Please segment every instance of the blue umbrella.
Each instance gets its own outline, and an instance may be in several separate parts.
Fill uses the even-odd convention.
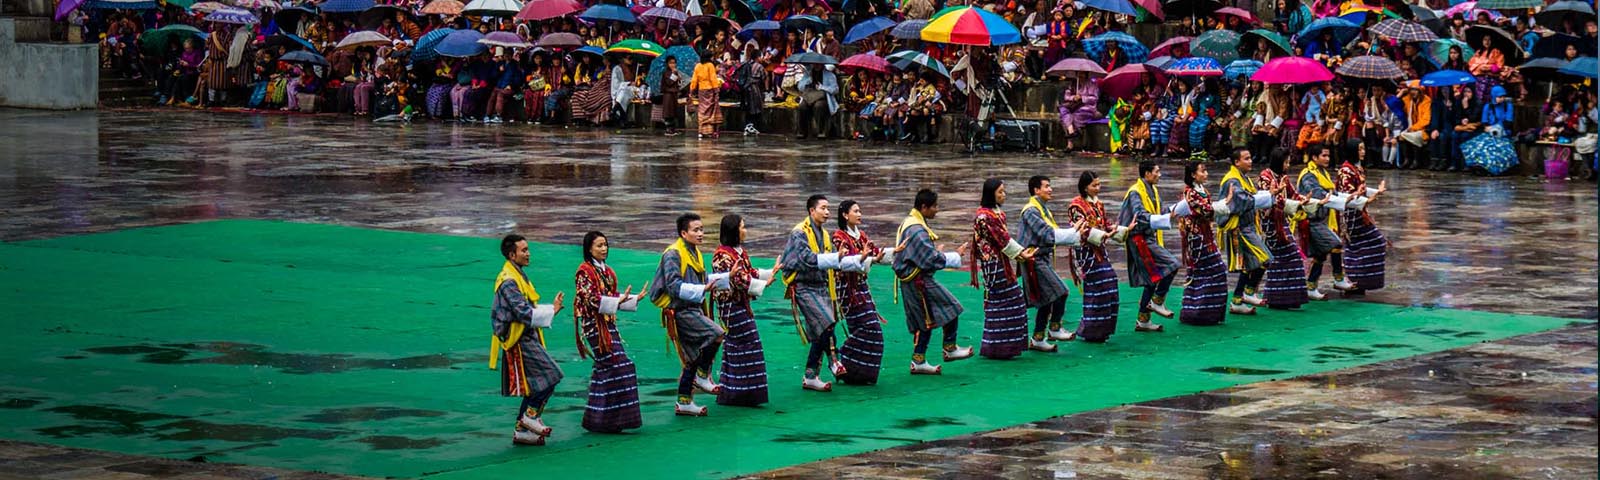
[[[793,15],[780,22],[784,27],[796,30],[800,30],[809,28],[819,30],[828,28],[829,24],[825,21],[814,15]]]
[[[1420,81],[1420,85],[1427,87],[1438,87],[1471,84],[1476,82],[1476,78],[1467,72],[1455,70],[1440,70],[1423,76]]]
[[[769,20],[760,20],[744,25],[742,29],[736,34],[739,39],[748,41],[751,38],[758,32],[769,31],[777,31],[782,29],[781,24],[775,21]]]
[[[1086,7],[1110,12],[1132,16],[1137,15],[1137,12],[1128,0],[1082,0],[1083,5]]]
[[[852,44],[873,35],[892,28],[896,25],[896,22],[886,17],[878,16],[861,21],[851,28],[845,37],[844,44]]]
[[[279,61],[290,63],[296,63],[327,67],[329,64],[325,57],[309,51],[299,50],[287,53],[280,57]]]
[[[1120,32],[1109,32],[1081,41],[1088,58],[1098,61],[1103,55],[1106,50],[1106,44],[1112,42],[1117,43],[1125,55],[1129,63],[1143,63],[1148,59],[1149,49],[1131,35]]]
[[[1163,69],[1170,74],[1184,76],[1223,76],[1223,67],[1221,63],[1214,59],[1206,57],[1187,57],[1173,62]]]
[[[1461,144],[1461,151],[1465,159],[1465,165],[1470,168],[1475,167],[1482,168],[1492,175],[1498,175],[1518,164],[1516,153],[1510,140],[1500,135],[1485,132]]]
[[[455,29],[447,28],[439,28],[425,34],[416,41],[411,53],[411,59],[414,61],[427,61],[438,57],[437,46],[451,33],[455,32]]]
[[[571,52],[571,55],[588,54],[603,58],[605,54],[605,49],[601,47],[591,45],[582,47]]]
[[[678,72],[686,78],[692,76],[693,70],[699,61],[699,56],[693,47],[684,45],[668,47],[665,53],[652,60],[646,78],[646,82],[652,91],[660,91],[660,83],[665,71],[665,65],[668,58],[677,58]]]
[[[320,10],[324,12],[335,13],[351,13],[364,11],[374,6],[374,0],[330,0],[320,5]]]
[[[919,40],[921,37],[921,31],[929,22],[929,20],[923,19],[917,19],[915,20],[907,20],[900,23],[892,29],[890,35],[896,39],[911,40]]]
[[[1347,20],[1337,17],[1325,17],[1312,22],[1295,35],[1298,42],[1302,44],[1320,38],[1321,33],[1325,30],[1331,31],[1339,45],[1347,44],[1360,33],[1361,27]]]
[[[1564,67],[1560,69],[1560,73],[1586,78],[1593,79],[1600,77],[1600,63],[1597,63],[1596,57],[1588,56],[1590,57],[1580,57],[1571,61]]]
[[[481,54],[488,50],[488,45],[477,42],[485,36],[475,30],[457,30],[450,33],[436,45],[435,50],[438,55],[461,58],[469,57]]]
[[[616,5],[608,4],[598,4],[586,10],[578,16],[579,18],[590,21],[614,21],[626,23],[636,23],[637,18],[628,8]]]
[[[1224,69],[1224,77],[1231,80],[1240,78],[1247,79],[1262,67],[1263,63],[1259,61],[1246,59],[1244,60],[1237,60],[1228,64]]]

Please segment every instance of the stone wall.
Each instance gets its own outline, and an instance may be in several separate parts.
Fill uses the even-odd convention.
[[[59,44],[18,42],[17,18],[0,18],[0,65],[5,65],[8,71],[6,75],[0,76],[0,106],[48,109],[76,109],[95,108],[98,100],[99,54],[97,44]]]

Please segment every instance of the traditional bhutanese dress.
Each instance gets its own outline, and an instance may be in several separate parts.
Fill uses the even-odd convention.
[[[942,269],[960,267],[960,258],[957,254],[939,252],[933,242],[938,238],[927,226],[920,212],[913,210],[897,232],[896,245],[905,245],[905,249],[894,255],[892,266],[897,278],[897,291],[904,306],[906,323],[909,332],[913,334],[924,334],[957,320],[964,310],[953,294],[934,279],[934,273]]]
[[[1230,166],[1229,172],[1223,178],[1219,192],[1220,198],[1227,198],[1232,191],[1232,201],[1223,206],[1224,210],[1217,212],[1218,216],[1224,219],[1218,230],[1219,245],[1229,272],[1248,272],[1263,268],[1271,257],[1260,234],[1260,211],[1272,206],[1273,198],[1270,192],[1258,191],[1255,183],[1236,168]],[[1255,293],[1251,289],[1247,294]]]
[[[572,94],[570,105],[572,118],[585,120],[597,125],[609,120],[612,98],[609,81],[604,70],[600,70],[595,77],[588,82],[588,86]]]
[[[1083,313],[1076,333],[1081,340],[1093,342],[1103,342],[1115,332],[1118,317],[1119,293],[1117,277],[1106,251],[1104,236],[1093,236],[1076,247],[1073,256],[1075,267],[1073,274],[1075,282],[1080,282],[1083,294]],[[1075,223],[1082,220],[1086,228],[1110,232],[1116,228],[1108,221],[1103,205],[1097,199],[1077,197],[1068,206],[1070,222]]]
[[[581,358],[592,350],[594,362],[588,390],[588,401],[582,424],[586,430],[604,433],[617,433],[624,430],[638,428],[642,425],[637,385],[636,368],[624,350],[624,344],[616,325],[617,302],[621,300],[617,290],[617,281],[614,270],[600,262],[587,262],[580,266],[575,276],[574,318],[575,330],[582,335],[577,344]]]
[[[648,293],[649,300],[661,309],[663,326],[683,365],[693,365],[699,362],[703,351],[712,345],[725,334],[725,329],[712,321],[708,315],[704,292],[707,280],[702,257],[697,248],[688,246],[680,239],[664,251]]]
[[[1037,248],[1033,260],[1019,260],[1017,264],[1022,276],[1027,305],[1032,308],[1050,304],[1069,295],[1069,290],[1054,269],[1053,259],[1057,242],[1067,242],[1069,236],[1076,239],[1075,232],[1070,233],[1066,230],[1060,228],[1052,213],[1044,203],[1038,201],[1037,197],[1032,197],[1022,211],[1022,220],[1017,241],[1023,246]],[[1069,255],[1069,267],[1072,262]]]
[[[721,387],[716,402],[722,405],[757,406],[768,402],[767,376],[762,343],[750,303],[754,296],[750,293],[752,280],[760,283],[759,274],[751,265],[748,255],[742,248],[722,246],[713,254],[713,272],[729,274],[730,289],[716,291],[714,295],[721,319],[728,332],[723,345],[722,366],[719,379]]]
[[[1377,227],[1365,209],[1365,200],[1377,191],[1367,187],[1364,168],[1345,162],[1339,169],[1338,191],[1352,195],[1353,200],[1340,216],[1344,226],[1345,242],[1343,261],[1346,278],[1359,290],[1376,290],[1385,287],[1385,267],[1388,242],[1384,234]]]
[[[1292,184],[1286,188],[1284,193],[1276,196],[1272,208],[1262,211],[1261,222],[1263,240],[1272,256],[1267,266],[1262,285],[1263,294],[1269,308],[1297,308],[1308,302],[1304,257],[1298,244],[1290,233],[1288,227],[1296,217],[1305,215],[1298,209],[1301,201]],[[1264,169],[1258,177],[1258,189],[1267,190],[1274,184],[1280,181],[1280,177],[1269,169]]]
[[[501,371],[501,391],[504,396],[530,397],[539,392],[552,391],[563,378],[560,368],[546,351],[542,326],[548,326],[555,312],[551,306],[536,306],[539,297],[520,268],[507,261],[496,281],[496,294],[491,313],[493,336],[489,367]],[[503,368],[498,364],[503,353],[505,361]]]
[[[1339,229],[1337,215],[1332,215],[1332,209],[1326,205],[1318,205],[1307,210],[1307,215],[1298,221],[1294,229],[1301,243],[1302,249],[1308,257],[1317,258],[1341,250],[1341,240],[1337,233]],[[1317,167],[1315,163],[1310,163],[1301,172],[1296,183],[1298,191],[1309,199],[1327,199],[1336,186],[1326,169]]]
[[[875,303],[870,291],[867,272],[839,271],[837,275],[838,289],[847,336],[839,348],[839,359],[845,368],[845,373],[838,376],[838,380],[851,385],[871,385],[877,382],[884,347],[882,325],[883,320],[876,310]],[[860,255],[875,256],[880,250],[863,231],[835,230],[832,235],[834,244],[842,254],[847,256]]]
[[[1020,355],[1028,346],[1028,327],[1027,306],[1011,265],[1012,261],[1023,249],[1007,232],[1005,213],[997,209],[979,208],[974,221],[973,250],[975,254],[973,273],[974,286],[978,284],[981,271],[981,285],[985,292],[984,306],[985,320],[979,353],[985,357],[996,359],[1006,359]]]
[[[1117,226],[1125,226],[1133,223],[1126,240],[1127,263],[1130,286],[1137,288],[1157,285],[1165,278],[1176,273],[1180,265],[1178,259],[1164,248],[1164,238],[1162,232],[1152,226],[1150,222],[1151,216],[1161,214],[1161,203],[1159,192],[1140,179],[1128,191],[1122,202]]]
[[[836,319],[837,284],[834,269],[838,266],[839,256],[834,247],[831,237],[821,225],[814,224],[809,216],[791,230],[785,250],[781,257],[784,280],[788,287],[787,297],[791,299],[797,327],[805,341],[814,342],[828,339],[822,337],[833,330]]]
[[[1183,291],[1182,308],[1178,318],[1182,323],[1193,325],[1215,325],[1224,322],[1228,307],[1227,271],[1217,247],[1213,219],[1215,215],[1211,201],[1204,190],[1186,187],[1183,196],[1191,213],[1179,222],[1179,229],[1183,237],[1184,258],[1188,271],[1188,281]]]

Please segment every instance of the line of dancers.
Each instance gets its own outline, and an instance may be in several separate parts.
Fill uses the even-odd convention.
[[[921,189],[890,243],[879,245],[862,230],[862,205],[848,199],[834,208],[823,194],[807,198],[804,217],[791,229],[785,249],[771,268],[756,269],[744,248],[745,221],[737,214],[722,217],[709,270],[702,252],[706,234],[702,217],[688,212],[676,220],[677,238],[664,251],[652,280],[636,294],[631,285],[619,291],[616,274],[607,264],[608,240],[600,231],[585,234],[572,308],[579,358],[594,357],[583,429],[613,434],[642,426],[636,374],[615,322],[618,312],[634,312],[641,297],[659,308],[661,324],[681,363],[674,414],[705,417],[709,409],[694,402],[696,392],[713,395],[719,405],[756,407],[769,401],[766,361],[751,303],[779,281],[800,338],[809,345],[800,387],[816,392],[831,392],[834,382],[868,386],[877,383],[884,350],[884,320],[867,285],[872,266],[885,264],[893,271],[894,302],[900,304],[914,345],[908,373],[939,376],[943,366],[929,361],[928,350],[937,334],[943,363],[972,357],[1013,358],[1027,351],[1054,352],[1063,341],[1105,342],[1116,331],[1120,297],[1108,247],[1123,248],[1129,285],[1142,290],[1134,332],[1164,332],[1151,316],[1174,318],[1189,325],[1218,325],[1229,315],[1254,315],[1259,307],[1288,309],[1326,298],[1317,282],[1331,260],[1335,289],[1351,294],[1382,288],[1387,242],[1364,209],[1388,187],[1369,187],[1356,155],[1333,171],[1326,147],[1312,146],[1309,164],[1293,179],[1284,173],[1287,152],[1276,149],[1258,175],[1248,149],[1235,149],[1216,191],[1209,191],[1207,164],[1190,162],[1183,167],[1184,190],[1177,203],[1163,204],[1157,188],[1163,167],[1143,161],[1113,220],[1099,199],[1103,182],[1095,172],[1083,171],[1061,221],[1051,209],[1057,198],[1050,178],[1038,175],[1027,180],[1028,197],[1014,231],[1006,213],[1008,185],[998,178],[985,181],[971,231],[944,235],[962,242],[952,250],[928,224],[941,210],[937,193]],[[544,331],[564,307],[564,292],[546,304],[523,272],[531,257],[524,237],[508,234],[500,245],[506,261],[495,281],[490,368],[500,370],[502,395],[521,397],[513,442],[541,446],[552,431],[541,416],[563,374],[548,352]],[[983,331],[977,349],[957,344],[957,325],[964,308],[935,275],[937,271],[967,268],[970,285],[983,291]],[[1070,289],[1057,271],[1058,257],[1083,295],[1080,321],[1072,331],[1062,323]],[[1166,298],[1180,267],[1188,269],[1179,313],[1168,310]],[[714,381],[711,373],[720,350],[722,361]],[[835,339],[842,319],[844,340]],[[1229,272],[1237,277],[1230,295]],[[834,381],[823,380],[824,365]]]

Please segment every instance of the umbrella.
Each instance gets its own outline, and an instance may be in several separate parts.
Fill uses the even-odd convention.
[[[948,69],[940,62],[919,51],[906,50],[894,53],[885,58],[894,67],[901,70],[908,70],[916,67],[920,67],[940,74],[948,78],[950,75]]]
[[[1560,70],[1561,73],[1578,77],[1593,79],[1600,77],[1600,64],[1597,64],[1596,57],[1590,56],[1576,58],[1575,60],[1569,61],[1568,65]]]
[[[282,8],[280,4],[273,0],[232,0],[233,5],[248,10],[278,10]]]
[[[596,46],[588,45],[590,46],[584,46],[572,51],[569,55],[575,57],[581,55],[592,55],[598,58],[603,58],[606,49]]]
[[[1339,45],[1347,44],[1359,34],[1361,30],[1360,26],[1342,18],[1334,17],[1326,17],[1314,21],[1301,30],[1295,37],[1301,44],[1319,38],[1324,31],[1331,31]]]
[[[896,22],[886,17],[879,16],[863,20],[852,27],[846,35],[844,41],[845,44],[852,44],[876,34],[892,28],[896,25]]]
[[[1461,144],[1461,150],[1467,168],[1476,167],[1482,168],[1492,175],[1498,175],[1518,164],[1518,158],[1510,139],[1491,133],[1485,132]]]
[[[1440,70],[1425,75],[1420,79],[1419,84],[1426,87],[1441,87],[1459,85],[1472,84],[1476,82],[1476,78],[1468,72],[1453,70]]]
[[[757,9],[744,0],[734,0],[728,4],[733,7],[723,12],[718,16],[726,17],[731,14],[730,20],[740,23],[747,23],[755,21],[759,18],[757,15]]]
[[[420,13],[426,15],[437,15],[452,16],[461,14],[466,5],[457,0],[433,0],[421,9]]]
[[[554,32],[543,35],[535,45],[539,47],[550,48],[576,48],[584,45],[582,39],[576,34],[564,32]]]
[[[288,7],[278,11],[273,15],[273,19],[280,28],[291,31],[300,23],[303,18],[316,16],[318,12],[314,7],[303,5],[297,5]],[[191,10],[194,10],[194,6],[191,6]]]
[[[319,5],[319,9],[323,12],[334,13],[352,13],[364,11],[374,6],[374,0],[329,0]]]
[[[68,14],[77,9],[85,3],[85,0],[62,0],[57,6],[54,16],[55,21],[64,21]]]
[[[665,53],[665,48],[653,42],[639,39],[626,39],[613,44],[605,50],[606,54],[636,55],[647,56],[653,58],[657,57]]]
[[[1136,7],[1143,10],[1159,22],[1166,20],[1166,13],[1163,8],[1161,0],[1132,0]],[[1141,21],[1147,20],[1141,17]]]
[[[807,64],[826,65],[837,64],[838,62],[834,57],[813,52],[802,52],[788,56],[782,63],[793,64]]]
[[[1417,5],[1411,5],[1409,8],[1415,21],[1431,28],[1436,28],[1440,26],[1441,19],[1438,12],[1425,6]]]
[[[689,16],[684,12],[676,9],[665,7],[653,7],[638,16],[642,19],[648,19],[652,20],[657,19],[666,20],[670,22],[683,23]]]
[[[684,25],[685,29],[692,30],[696,27],[699,26],[709,30],[726,30],[735,29],[736,26],[732,20],[718,16],[708,15],[696,15],[688,18]]]
[[[1107,72],[1102,67],[1095,63],[1086,59],[1076,58],[1067,58],[1058,62],[1045,71],[1047,75],[1051,74],[1068,75],[1080,73],[1085,73],[1104,76]]]
[[[890,32],[891,37],[898,39],[908,40],[921,39],[921,30],[925,28],[929,21],[924,19],[917,19],[915,20],[906,20],[896,25]]]
[[[1177,60],[1170,56],[1160,56],[1146,61],[1144,64],[1153,67],[1160,69],[1164,69]]]
[[[359,25],[363,28],[374,29],[379,27],[384,19],[392,19],[398,14],[406,15],[407,19],[414,22],[415,18],[408,9],[393,5],[377,5],[372,8],[360,13],[357,20]]]
[[[1595,56],[1595,45],[1593,41],[1585,41],[1574,35],[1562,33],[1557,33],[1543,37],[1536,41],[1530,54],[1531,58],[1564,58],[1567,46],[1575,47],[1581,56]]]
[[[1085,55],[1092,59],[1100,59],[1107,50],[1107,44],[1116,43],[1126,57],[1129,63],[1142,63],[1148,59],[1150,53],[1144,45],[1132,36],[1121,32],[1108,32],[1084,40],[1081,42]]]
[[[204,20],[210,22],[244,25],[252,25],[260,22],[256,15],[246,10],[230,7],[216,10],[205,16]]]
[[[1231,80],[1240,79],[1247,79],[1262,67],[1263,63],[1255,60],[1241,59],[1228,64],[1224,69],[1224,77]]]
[[[1356,3],[1352,3],[1344,6],[1340,9],[1339,17],[1358,25],[1364,25],[1370,15],[1377,14],[1393,19],[1402,19],[1401,15],[1393,10],[1388,10],[1381,7]]]
[[[1213,14],[1221,18],[1232,17],[1238,18],[1243,22],[1247,24],[1256,25],[1260,23],[1253,14],[1243,9],[1235,7],[1227,7],[1216,10]]]
[[[463,15],[472,15],[496,17],[514,17],[524,6],[517,0],[472,0],[464,6],[462,12]]]
[[[888,73],[890,66],[886,59],[870,53],[862,53],[851,56],[839,64],[840,68],[847,73],[859,70],[869,70],[881,73]]]
[[[1217,60],[1206,57],[1188,57],[1176,60],[1164,68],[1169,74],[1180,76],[1223,76],[1223,67]]]
[[[814,15],[793,15],[782,20],[781,23],[783,27],[794,30],[802,30],[806,29],[821,30],[829,27],[829,23]]]
[[[461,58],[470,57],[484,53],[488,50],[488,46],[477,42],[485,36],[475,30],[467,29],[463,30],[456,30],[450,33],[435,46],[435,51],[440,55]]]
[[[148,0],[91,0],[83,4],[81,8],[89,9],[114,10],[118,9],[125,10],[153,10],[158,8],[157,2]]]
[[[1466,40],[1469,45],[1482,45],[1482,39],[1487,36],[1491,39],[1493,45],[1499,48],[1506,58],[1506,63],[1513,64],[1521,60],[1524,53],[1513,35],[1500,28],[1482,25],[1474,25],[1465,30]]]
[[[1479,0],[1477,8],[1481,9],[1500,10],[1520,10],[1534,8],[1544,6],[1545,0]]]
[[[278,60],[283,62],[312,65],[328,67],[330,63],[322,56],[313,52],[299,50],[284,54]]]
[[[557,18],[585,10],[583,5],[575,0],[533,0],[526,3],[514,18],[518,20],[539,21]]]
[[[1132,16],[1138,14],[1133,5],[1127,0],[1080,0],[1085,8],[1095,9],[1120,14]]]
[[[1566,75],[1561,71],[1569,66],[1569,61],[1555,58],[1535,58],[1516,68],[1525,79],[1536,81],[1556,81],[1563,80]]]
[[[664,53],[651,61],[646,78],[647,85],[654,91],[660,91],[660,82],[664,75],[666,62],[669,58],[677,58],[677,70],[686,79],[692,77],[693,70],[699,61],[699,56],[692,46],[680,45],[667,48]]]
[[[1142,64],[1129,64],[1111,71],[1099,83],[1101,93],[1112,98],[1130,98],[1139,86],[1147,84],[1154,85],[1164,85],[1169,75],[1159,69]],[[1150,81],[1146,81],[1146,75],[1151,76]]]
[[[1169,0],[1164,3],[1162,8],[1167,18],[1196,17],[1201,17],[1208,16],[1222,7],[1221,1],[1213,0]]]
[[[1281,35],[1273,31],[1265,29],[1253,29],[1241,35],[1241,44],[1252,41],[1252,38],[1257,39],[1263,39],[1267,40],[1269,48],[1272,48],[1282,55],[1288,55],[1292,54],[1292,50],[1287,39]]]
[[[165,52],[168,44],[173,41],[189,38],[208,38],[207,34],[191,26],[179,24],[174,24],[147,31],[141,34],[139,39],[146,52]]]
[[[456,30],[449,28],[439,28],[425,34],[417,40],[411,51],[411,58],[415,61],[426,61],[434,59],[438,56],[437,47],[447,36]]]
[[[610,4],[598,4],[589,8],[579,15],[580,19],[587,20],[592,22],[601,21],[613,21],[627,23],[636,23],[637,20],[633,12],[624,7]]]
[[[921,39],[925,41],[950,44],[985,46],[1007,45],[1021,42],[1022,36],[1017,28],[998,15],[981,9],[970,7],[945,8],[945,11],[931,19],[921,33]]]
[[[1210,57],[1220,62],[1230,62],[1238,58],[1237,50],[1242,37],[1239,33],[1229,30],[1212,30],[1203,34],[1191,41],[1190,50],[1191,55]]]
[[[297,50],[302,49],[316,51],[316,47],[307,40],[295,35],[281,32],[267,37],[263,41],[263,45],[281,47],[287,50]]]
[[[194,12],[201,13],[210,13],[220,9],[228,8],[227,6],[220,3],[207,1],[205,2],[199,2],[191,5],[189,9]]]
[[[1448,55],[1449,51],[1452,46],[1459,47],[1462,51],[1462,61],[1465,61],[1475,54],[1475,50],[1468,45],[1463,41],[1451,38],[1440,39],[1430,43],[1425,53],[1429,61],[1435,66],[1441,66],[1448,61]]]
[[[337,43],[336,49],[352,49],[361,47],[372,46],[374,47],[392,45],[393,40],[377,32],[369,30],[364,30],[351,33],[346,36]]]
[[[1379,22],[1370,29],[1373,33],[1378,33],[1402,42],[1431,42],[1439,37],[1426,27],[1418,23],[1394,19],[1386,19]]]
[[[1560,27],[1565,19],[1573,19],[1580,27],[1585,20],[1594,20],[1597,14],[1589,2],[1572,0],[1561,0],[1547,6],[1534,16],[1537,24],[1552,27]]]
[[[1386,58],[1372,55],[1364,55],[1347,59],[1338,66],[1337,73],[1347,77],[1369,79],[1396,79],[1401,77],[1405,74],[1394,62]]]
[[[1334,78],[1334,74],[1319,62],[1305,57],[1281,57],[1267,62],[1254,74],[1249,79],[1269,84],[1303,84],[1330,81]]]
[[[745,25],[743,30],[748,31],[774,31],[781,30],[782,28],[781,24],[775,21],[769,20],[759,20]]]
[[[1149,55],[1156,56],[1171,55],[1170,50],[1177,46],[1183,46],[1186,54],[1188,45],[1193,39],[1193,37],[1183,36],[1177,36],[1164,41],[1150,51]]]
[[[493,47],[518,48],[528,48],[533,46],[527,42],[515,33],[504,31],[496,31],[487,34],[476,42]]]

